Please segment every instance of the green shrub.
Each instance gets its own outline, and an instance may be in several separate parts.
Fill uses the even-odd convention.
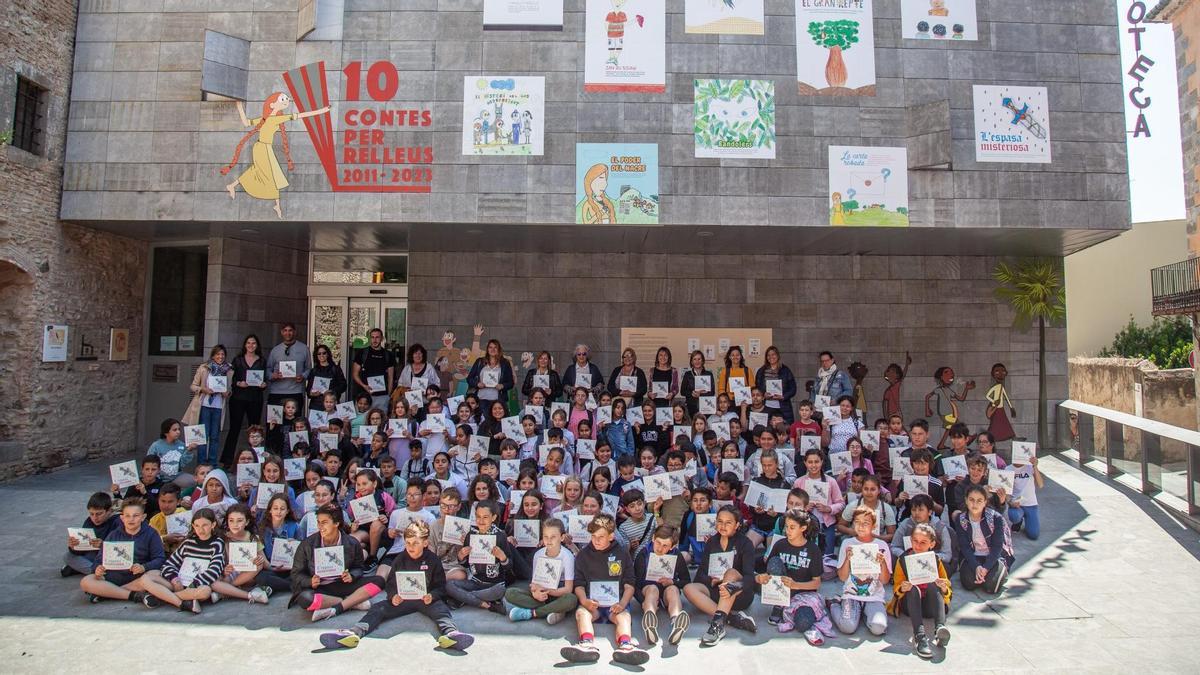
[[[1188,356],[1194,347],[1190,319],[1180,316],[1169,319],[1158,318],[1148,327],[1138,326],[1132,317],[1127,325],[1115,337],[1112,344],[1100,352],[1101,357],[1110,357],[1140,358],[1150,360],[1161,369],[1188,368]]]

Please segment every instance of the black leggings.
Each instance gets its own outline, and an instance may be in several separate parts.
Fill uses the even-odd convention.
[[[243,417],[249,421],[248,426],[262,424],[263,402],[260,394],[257,399],[245,400],[231,397],[228,406],[228,431],[219,460],[222,465],[229,466],[234,465],[237,447],[242,427]]]
[[[731,612],[744,611],[748,609],[753,602],[757,591],[757,586],[743,579],[744,586],[742,590],[734,596]],[[720,603],[719,585],[717,586],[709,586],[709,593],[711,600],[715,603]]]
[[[513,557],[512,574],[517,580],[530,581],[532,573],[532,558],[537,549],[527,548],[515,548],[516,555]]]
[[[929,584],[922,593],[920,588],[915,586],[905,595],[901,607],[902,611],[909,616],[914,634],[923,629],[923,620],[927,618],[934,619],[936,625],[945,624],[945,606],[940,588],[933,584]]]
[[[979,589],[987,593],[995,594],[1000,592],[1007,578],[1008,564],[1003,558],[999,559],[987,570],[987,574],[982,584],[976,584],[975,579],[976,568],[984,564],[984,559],[969,554],[963,559],[960,570],[960,582],[965,590],[974,590]]]
[[[357,590],[368,584],[374,584],[381,589],[385,587],[386,583],[380,576],[370,576],[352,580],[349,584],[340,580],[320,585],[316,589],[305,588],[296,593],[289,603],[289,607],[298,604],[306,610],[312,603],[316,594],[344,599],[348,597]]]
[[[451,613],[449,608],[441,599],[436,599],[428,605],[418,600],[406,600],[397,605],[393,605],[390,598],[383,602],[372,605],[371,609],[355,625],[364,627],[363,635],[374,632],[384,620],[402,617],[415,612],[422,614],[435,622],[441,635],[446,635],[458,629],[451,619]]]
[[[269,569],[262,569],[256,576],[254,582],[254,586],[268,586],[274,591],[282,591],[290,589],[290,581],[288,577],[282,576],[276,571]]]

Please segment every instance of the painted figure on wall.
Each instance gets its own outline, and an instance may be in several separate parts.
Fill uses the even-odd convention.
[[[957,402],[965,401],[968,392],[975,387],[975,382],[970,380],[966,381],[960,394],[954,390],[955,373],[951,367],[944,366],[938,368],[933,375],[937,386],[925,398],[925,416],[931,416],[936,414],[943,427],[943,433],[936,447],[944,450],[949,428],[960,419]],[[934,398],[934,403],[931,408],[930,400]]]
[[[285,123],[327,113],[329,106],[307,112],[283,114],[291,103],[290,96],[281,92],[274,92],[264,101],[261,118],[247,119],[243,103],[239,100],[236,105],[243,127],[254,127],[243,136],[236,147],[231,162],[220,170],[221,175],[227,175],[238,162],[244,146],[251,137],[257,135],[251,153],[251,165],[237,179],[225,186],[230,198],[234,199],[237,186],[241,185],[247,194],[254,198],[274,201],[273,210],[281,218],[280,192],[289,185],[274,152],[273,141],[277,130],[281,135],[283,151],[289,171],[294,170]]]
[[[442,391],[456,395],[459,389],[466,390],[465,381],[471,365],[477,357],[484,355],[480,342],[480,338],[484,331],[484,326],[476,324],[473,328],[473,337],[471,349],[464,348],[460,349],[455,346],[456,336],[453,330],[445,330],[441,339],[442,346],[436,352],[434,363],[440,378]]]
[[[607,63],[618,66],[623,45],[625,26],[628,19],[627,15],[622,11],[622,7],[626,4],[626,0],[611,0],[612,10],[606,14],[605,19],[607,26],[608,56]]]
[[[831,196],[832,201],[830,225],[846,225],[845,214],[842,199],[842,194],[839,192],[833,192]]]
[[[850,376],[854,381],[853,392],[855,407],[864,418],[867,411],[867,400],[863,383],[868,374],[869,370],[867,366],[861,362],[855,361],[850,364],[847,371]]]
[[[616,224],[614,205],[605,192],[608,185],[608,167],[604,164],[595,164],[586,171],[584,180],[585,200],[582,208],[584,224]]]
[[[988,431],[997,442],[1011,439],[1016,436],[1009,419],[1009,414],[1016,420],[1017,413],[1004,385],[1007,375],[1007,370],[1004,364],[997,363],[992,366],[991,373],[994,383],[985,395],[988,405],[985,413],[989,420]]]
[[[912,362],[910,355],[906,351],[905,356],[905,362],[903,367],[896,363],[889,364],[885,369],[884,378],[888,385],[884,393],[882,401],[882,416],[886,419],[894,414],[902,416],[900,401],[901,390],[903,381],[907,375],[907,371]]]

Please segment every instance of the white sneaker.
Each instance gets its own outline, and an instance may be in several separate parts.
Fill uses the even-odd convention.
[[[370,610],[372,604],[370,599],[361,602],[351,608],[352,610],[366,611]]]
[[[546,615],[545,618],[547,624],[552,625],[556,624],[561,621],[565,618],[565,613],[559,612],[553,612]]]
[[[335,609],[331,607],[332,608],[323,608],[316,610],[312,613],[311,621],[315,623],[332,617],[336,615]]]
[[[255,588],[248,592],[248,602],[252,604],[254,603],[265,604],[269,603],[269,597],[266,592],[259,588]]]

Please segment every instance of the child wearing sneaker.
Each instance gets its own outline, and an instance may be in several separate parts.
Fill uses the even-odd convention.
[[[91,574],[84,576],[80,583],[81,590],[88,594],[90,602],[97,603],[101,598],[123,600],[152,607],[158,606],[158,599],[146,593],[147,573],[160,569],[165,559],[165,555],[159,534],[144,522],[146,517],[144,502],[140,497],[130,497],[121,504],[120,514],[121,526],[112,530],[103,541],[108,542],[134,542],[133,563],[129,570],[105,570],[102,557],[97,557],[97,564]]]
[[[1005,516],[989,507],[988,489],[980,485],[971,485],[966,489],[964,511],[952,516],[951,525],[957,540],[956,550],[960,561],[959,575],[961,584],[965,590],[981,590],[990,594],[998,594],[1002,589],[1014,560],[1009,523]]]
[[[422,521],[413,521],[403,531],[404,549],[386,562],[396,572],[424,572],[425,594],[419,599],[402,599],[397,588],[397,575],[391,573],[386,583],[388,601],[372,605],[367,613],[349,629],[325,633],[320,636],[320,643],[327,648],[353,648],[358,646],[361,638],[375,630],[383,621],[419,612],[435,622],[438,630],[437,648],[464,651],[474,642],[473,636],[459,631],[451,619],[451,611],[445,602],[446,592],[444,571],[439,559],[428,547],[429,525]]]
[[[254,585],[260,571],[266,568],[268,564],[261,539],[248,528],[252,520],[249,507],[241,503],[230,506],[226,514],[225,541],[225,552],[228,560],[231,542],[252,542],[256,545],[257,553],[255,560],[256,570],[237,572],[227,560],[223,575],[211,583],[214,603],[223,597],[228,597],[246,600],[251,603],[267,604],[272,591],[270,586],[258,586]]]
[[[869,631],[877,636],[886,633],[887,619],[884,603],[884,587],[891,579],[891,555],[887,542],[875,536],[877,514],[875,509],[866,505],[860,505],[853,511],[852,522],[854,536],[843,541],[839,550],[837,575],[843,582],[843,591],[840,599],[831,603],[829,610],[838,629],[845,634],[853,634],[864,617]],[[859,576],[851,573],[851,546],[873,545],[878,548],[875,558],[878,565],[878,572]]]
[[[541,524],[541,538],[544,546],[534,553],[531,563],[534,571],[547,560],[561,562],[561,569],[557,586],[552,588],[531,582],[528,587],[511,587],[506,590],[504,600],[510,607],[508,617],[515,622],[543,618],[551,625],[558,623],[567,613],[574,612],[578,604],[578,599],[574,592],[575,580],[575,557],[572,552],[562,545],[566,525],[558,518],[549,518]]]
[[[949,643],[950,633],[945,623],[952,596],[951,585],[947,570],[939,558],[935,558],[938,576],[934,582],[915,585],[908,580],[908,554],[897,558],[893,579],[894,594],[887,606],[888,613],[897,617],[902,613],[909,616],[913,632],[911,642],[917,655],[924,659],[930,659],[934,656],[933,645],[943,648]],[[908,552],[919,554],[935,550],[938,535],[930,523],[918,523],[911,534],[911,547]],[[935,635],[932,642],[925,632],[924,619],[934,619]]]
[[[754,547],[749,538],[740,531],[741,517],[736,507],[727,504],[718,510],[716,520],[717,534],[709,539],[704,548],[694,582],[684,588],[685,595],[692,605],[711,618],[710,626],[701,638],[702,646],[712,646],[724,638],[726,622],[734,627],[754,633],[757,629],[756,621],[746,613],[756,593],[756,583],[754,575],[755,558]]]
[[[819,526],[812,515],[801,509],[791,509],[784,514],[783,522],[785,538],[776,542],[767,555],[767,573],[757,575],[756,582],[761,585],[768,582],[770,576],[783,576],[783,583],[791,592],[791,603],[780,609],[777,626],[780,634],[795,630],[803,633],[807,641],[815,647],[823,644],[825,635],[832,637],[833,632],[820,591],[821,579],[824,567],[822,552],[815,535]]]
[[[210,509],[204,508],[196,512],[192,519],[191,531],[164,563],[161,569],[161,575],[149,577],[145,587],[147,592],[162,601],[177,607],[181,612],[201,613],[200,601],[209,599],[212,590],[210,585],[222,576],[225,563],[224,540],[216,534],[217,515]],[[186,576],[180,576],[186,566]]]
[[[643,612],[642,625],[648,646],[658,643],[658,621],[657,608],[661,605],[667,609],[671,624],[668,642],[677,646],[689,626],[691,620],[682,607],[682,591],[691,581],[687,563],[678,546],[679,529],[671,525],[663,524],[656,528],[650,545],[642,547],[638,552],[634,564],[636,587],[635,596],[641,605]],[[649,562],[652,554],[656,556],[675,556],[675,563],[671,576],[658,576],[649,579]]]
[[[299,546],[294,557],[291,575],[292,596],[289,602],[289,607],[299,604],[311,613],[314,622],[338,615],[349,609],[366,610],[370,608],[370,598],[382,591],[384,581],[378,576],[363,577],[364,564],[361,544],[345,531],[344,512],[333,500],[316,510],[316,532],[305,539]],[[316,556],[319,548],[341,547],[343,570],[338,576],[321,577],[316,574]]]
[[[63,559],[64,565],[60,572],[62,577],[68,577],[74,574],[91,575],[100,558],[99,548],[109,533],[121,527],[121,518],[112,511],[113,501],[111,495],[105,492],[96,492],[91,495],[86,506],[88,514],[80,527],[93,530],[95,537],[88,542],[82,542],[68,534],[68,550]],[[75,550],[81,544],[87,544],[90,550]]]
[[[504,531],[495,524],[499,513],[499,505],[490,499],[477,502],[474,506],[474,523],[471,527],[467,539],[469,545],[461,547],[457,555],[459,562],[468,566],[466,579],[446,581],[447,594],[454,600],[465,605],[475,606],[500,614],[505,614],[502,602],[506,589],[505,580],[513,565],[513,552]],[[478,536],[494,536],[494,543],[490,552],[494,558],[494,563],[468,563],[475,540]]]
[[[576,625],[579,636],[578,643],[561,649],[561,655],[568,661],[580,663],[592,663],[599,660],[599,651],[594,642],[594,624],[598,622],[615,624],[616,646],[612,660],[625,665],[640,665],[648,662],[649,654],[635,645],[631,635],[631,616],[628,608],[635,592],[633,563],[627,551],[615,542],[616,522],[606,513],[594,517],[588,526],[592,541],[576,555],[575,586],[574,590],[580,605],[575,612]]]

